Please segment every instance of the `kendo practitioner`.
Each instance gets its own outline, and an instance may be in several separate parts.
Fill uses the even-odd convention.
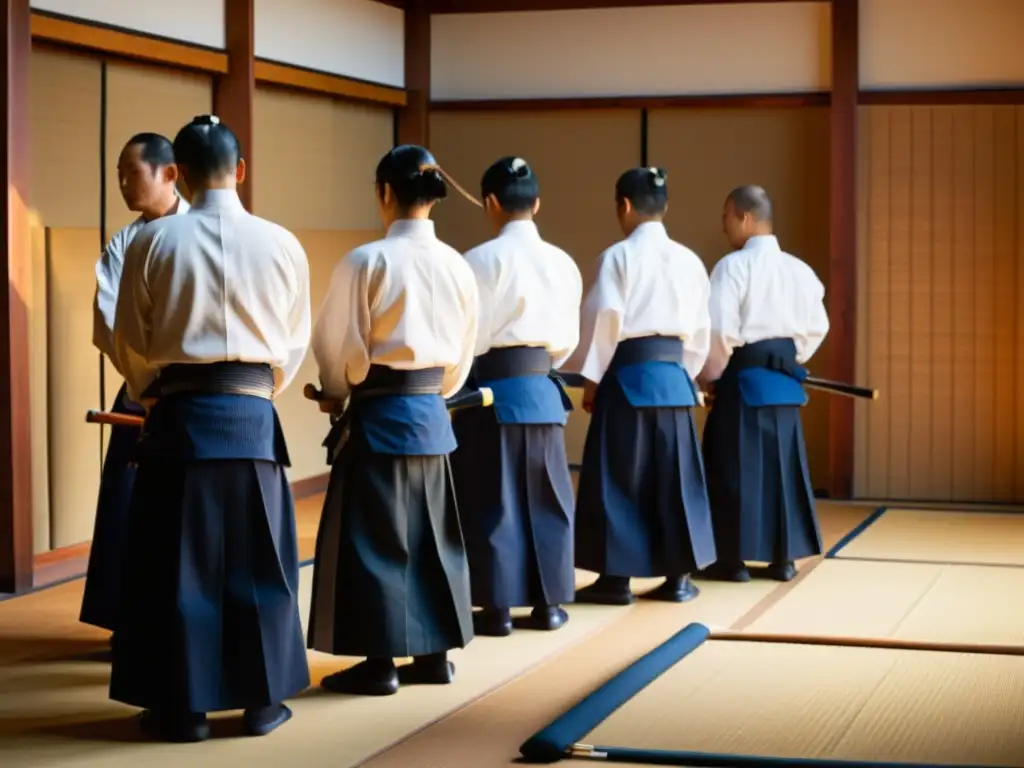
[[[97,287],[94,300],[93,344],[116,365],[113,347],[113,324],[125,253],[135,236],[146,223],[167,215],[180,215],[189,211],[189,204],[178,196],[176,186],[178,175],[170,140],[156,133],[142,133],[132,137],[123,148],[118,160],[119,188],[128,210],[141,214],[138,218],[116,234],[105,247],[96,265]],[[117,607],[122,559],[122,543],[135,471],[130,462],[141,430],[130,426],[112,426],[102,472],[91,548],[80,616],[82,622],[112,631]],[[126,387],[122,385],[111,408],[114,413],[144,415],[144,407],[127,399]]]
[[[626,238],[600,256],[597,278],[584,303],[582,343],[587,349],[581,372],[585,380],[583,407],[592,414],[584,448],[577,503],[576,566],[601,574],[596,583],[577,592],[576,601],[616,605],[632,604],[630,577],[666,577],[663,584],[645,597],[682,603],[700,594],[687,575],[714,562],[716,555],[703,468],[691,409],[699,403],[693,381],[705,362],[709,347],[708,272],[696,253],[670,239],[662,222],[668,206],[667,174],[659,168],[637,168],[622,174],[616,185],[617,216]]]
[[[473,273],[460,254],[437,238],[429,213],[447,194],[447,177],[426,148],[404,144],[387,153],[377,165],[375,192],[386,237],[353,250],[338,262],[314,328],[312,345],[322,390],[321,408],[337,414],[325,444],[332,470],[318,533],[308,642],[310,648],[335,655],[361,657],[366,660],[322,679],[322,687],[335,693],[391,695],[403,684],[447,684],[455,674],[446,652],[466,645],[473,637],[468,564],[447,459],[457,444],[444,400],[462,389],[472,366],[477,332],[478,293]],[[413,662],[396,669],[394,658],[413,657]]]
[[[285,471],[289,457],[273,401],[293,380],[308,347],[311,323],[308,262],[299,241],[282,227],[247,213],[235,189],[244,180],[245,168],[235,135],[214,116],[199,116],[175,136],[174,153],[193,205],[188,215],[159,219],[141,228],[126,255],[114,326],[115,352],[130,398],[148,407],[124,546],[126,555],[111,681],[111,698],[145,709],[140,723],[150,734],[171,741],[197,741],[208,737],[207,712],[244,709],[243,725],[248,735],[266,734],[292,717],[283,701],[308,687],[309,675],[298,606],[299,570],[293,502]]]
[[[821,544],[799,410],[807,400],[796,374],[818,349],[829,330],[822,283],[806,263],[782,250],[772,228],[772,205],[766,192],[756,185],[734,189],[724,202],[723,229],[733,251],[717,263],[712,272],[710,308],[712,327],[710,356],[699,380],[714,399],[704,430],[703,447],[719,560],[704,576],[731,581],[748,581],[747,561],[770,563],[764,575],[785,582],[796,576],[795,559],[821,554]]]
[[[544,630],[559,629],[569,618],[559,604],[573,601],[575,587],[573,552],[573,492],[564,443],[564,425],[572,404],[553,371],[562,366],[578,345],[582,277],[570,255],[543,240],[533,219],[540,206],[538,181],[526,161],[517,157],[503,157],[484,172],[480,187],[486,211],[498,236],[467,252],[465,258],[475,275],[480,297],[479,327],[470,387],[489,387],[494,394],[493,408],[468,409],[453,416],[458,448],[452,456],[452,468],[469,561],[473,603],[483,609],[473,615],[476,635],[505,636],[513,631],[510,607],[533,606],[532,615],[518,626]]]

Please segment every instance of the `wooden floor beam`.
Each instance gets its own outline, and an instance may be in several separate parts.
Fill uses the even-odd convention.
[[[858,0],[833,0],[831,16],[832,36],[832,66],[830,176],[830,263],[826,300],[830,316],[831,378],[852,383],[856,373],[856,304],[857,300],[856,191],[857,115],[859,80]],[[851,398],[833,397],[829,399],[829,493],[834,498],[851,498],[853,491],[854,463],[854,404]]]
[[[224,0],[225,26],[225,38],[228,57],[228,73],[216,77],[214,89],[214,111],[237,136],[247,167],[246,181],[238,188],[239,197],[247,210],[252,211],[254,163],[253,133],[255,84],[254,0]]]
[[[404,72],[407,101],[405,106],[398,109],[396,115],[396,139],[398,144],[416,144],[429,148],[429,125],[431,70],[431,38],[430,15],[426,0],[408,0],[405,11],[405,59]]]
[[[29,0],[0,0],[3,18],[2,47],[3,72],[4,146],[0,166],[5,180],[0,229],[8,291],[1,292],[0,309],[0,592],[21,592],[33,586],[32,494],[30,420],[29,306],[31,299],[31,261],[29,215],[29,65],[31,34]]]

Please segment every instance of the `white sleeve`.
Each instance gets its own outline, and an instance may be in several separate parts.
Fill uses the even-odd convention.
[[[599,262],[597,278],[582,306],[581,345],[585,347],[585,355],[581,373],[586,379],[598,384],[610,365],[619,341],[625,313],[626,295],[625,276],[619,256],[620,248],[613,248],[603,253]]]
[[[465,260],[474,275],[478,299],[477,304],[477,329],[474,344],[474,356],[484,355],[490,348],[493,338],[493,325],[494,307],[500,279],[500,269],[496,261],[484,258],[475,249],[466,253]]]
[[[124,240],[123,231],[116,234],[106,246],[95,266],[96,284],[93,306],[93,344],[102,353],[114,361],[113,330],[116,312],[119,286],[123,270],[124,255]]]
[[[480,334],[479,323],[481,301],[477,282],[468,269],[462,292],[462,310],[464,325],[464,333],[459,363],[446,371],[442,385],[444,398],[454,396],[465,384],[473,366]]]
[[[559,348],[551,350],[553,369],[560,369],[571,357],[579,345],[580,341],[580,316],[583,290],[581,273],[575,262],[567,255],[567,271],[570,277],[570,287],[566,289],[564,294],[565,307],[564,326],[559,341]]]
[[[294,267],[296,280],[294,302],[288,320],[289,344],[288,360],[283,371],[283,380],[276,388],[275,397],[291,385],[301,366],[309,347],[311,335],[311,317],[310,280],[308,258],[297,239],[285,245]]]
[[[152,319],[153,303],[147,277],[147,271],[154,238],[146,233],[145,227],[134,239],[125,254],[118,292],[113,332],[114,365],[125,379],[128,396],[132,400],[138,402],[147,388],[156,378],[160,367],[150,363],[149,356],[152,331]]]
[[[707,362],[701,375],[702,380],[715,381],[721,376],[727,366],[735,347],[742,343],[741,334],[741,308],[745,291],[745,281],[740,271],[742,267],[737,261],[726,257],[717,264],[713,270],[710,279],[709,315],[710,323],[710,344]]]
[[[683,365],[692,380],[696,381],[708,360],[711,342],[711,324],[709,304],[710,298],[710,279],[702,262],[694,270],[694,300],[692,333],[685,342]]]
[[[366,259],[353,252],[341,259],[333,271],[329,287],[312,332],[311,346],[319,371],[319,377],[323,394],[327,399],[343,401],[349,396],[351,388],[347,376],[349,365],[366,367],[369,363],[369,347],[370,311],[369,282],[370,266]]]
[[[809,361],[820,347],[830,329],[830,322],[824,302],[825,288],[816,275],[810,272],[809,277],[813,281],[812,298],[809,308],[810,312],[807,322],[807,331],[804,337],[795,339],[797,350],[797,362],[802,365]]]

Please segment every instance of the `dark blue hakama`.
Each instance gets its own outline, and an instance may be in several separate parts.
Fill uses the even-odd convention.
[[[141,430],[131,426],[112,426],[103,465],[93,534],[80,616],[81,622],[113,631],[120,590],[124,538],[135,476],[134,457]],[[110,410],[115,413],[143,416],[146,409],[128,399],[126,388],[123,384]]]
[[[678,577],[708,566],[717,559],[701,456],[691,410],[697,401],[695,389],[682,365],[682,341],[662,337],[649,337],[620,341],[610,367],[598,387],[584,449],[576,517],[576,566],[608,576],[633,577]]]
[[[791,339],[774,339],[736,348],[727,368],[715,386],[715,399],[705,426],[703,447],[719,560],[723,565],[738,565],[750,561],[780,564],[821,553],[822,549],[799,409],[806,401],[795,359],[795,345]]]
[[[216,393],[227,373],[260,380],[272,393],[273,379],[269,366],[219,364],[208,366],[174,366],[161,372],[161,398],[150,412],[138,453],[138,468],[124,544],[126,557],[113,658],[111,698],[153,711],[202,713],[234,709],[254,709],[278,704],[309,686],[309,676],[298,606],[299,568],[293,502],[285,471],[289,458],[272,400],[250,395]],[[203,381],[200,392],[189,381]]]
[[[493,350],[477,359],[469,386],[491,388],[494,394],[493,408],[467,410],[454,415],[453,423],[459,446],[452,456],[453,476],[467,548],[474,605],[490,610],[524,606],[555,606],[573,601],[575,591],[573,490],[564,443],[564,427],[571,404],[558,381],[551,376],[551,359],[544,348],[515,347]]]
[[[331,654],[381,659],[426,656],[465,646],[473,637],[468,567],[447,455],[455,448],[450,419],[440,392],[441,370],[399,371],[373,366],[364,384],[354,389],[348,410],[334,426],[327,441],[332,471],[317,538],[308,647]]]

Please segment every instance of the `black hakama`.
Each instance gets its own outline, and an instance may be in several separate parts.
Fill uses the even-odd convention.
[[[129,426],[112,426],[102,471],[94,528],[80,617],[84,623],[113,631],[118,602],[123,560],[123,541],[125,533],[135,473],[134,456],[141,429]],[[143,416],[145,408],[127,399],[126,386],[122,386],[111,408],[111,412]]]
[[[465,646],[473,638],[468,567],[447,457],[454,446],[449,417],[440,394],[442,370],[397,371],[373,365],[365,383],[353,391],[348,411],[334,426],[326,442],[332,469],[317,539],[308,647],[322,652],[380,660],[407,657],[427,657]]]
[[[299,569],[293,502],[285,471],[288,461],[283,435],[270,398],[229,393],[258,384],[273,392],[273,379],[269,365],[218,364],[206,366],[172,366],[161,373],[161,397],[147,419],[124,544],[126,555],[111,682],[111,698],[163,715],[274,707],[309,686],[309,676],[298,605]],[[194,390],[219,391],[224,394],[196,394]]]
[[[719,561],[709,575],[733,579],[746,579],[745,561],[772,563],[783,579],[793,577],[792,561],[822,553],[822,549],[798,403],[805,399],[798,379],[786,371],[796,371],[794,342],[779,338],[735,348],[726,370],[715,386],[715,399],[705,426],[703,446]]]
[[[666,577],[677,580],[716,561],[716,554],[702,461],[692,413],[697,398],[692,383],[682,366],[682,341],[660,337],[648,337],[620,342],[610,368],[598,386],[585,445],[579,484],[576,525],[576,566],[601,574],[603,579],[617,576],[619,585],[630,577]],[[679,597],[694,587],[680,585]],[[584,589],[576,598],[584,600]]]
[[[468,410],[455,415],[453,422],[459,446],[452,456],[452,467],[470,568],[473,603],[489,612],[498,611],[503,623],[511,621],[503,616],[510,607],[531,606],[542,610],[573,601],[575,592],[573,491],[564,442],[564,424],[571,405],[557,381],[550,376],[551,361],[546,349],[517,347],[493,350],[477,359],[471,385],[491,388],[494,394],[493,408]],[[566,617],[545,610],[525,625],[556,629]]]

